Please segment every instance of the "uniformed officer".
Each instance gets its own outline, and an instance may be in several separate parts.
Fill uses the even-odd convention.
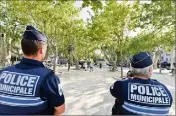
[[[0,71],[0,115],[4,114],[9,115],[13,114],[18,115],[24,115],[28,114],[32,115],[49,114],[57,114],[55,115],[61,114],[64,112],[65,108],[64,102],[65,102],[64,96],[62,90],[59,78],[57,77],[53,71],[47,68],[45,68],[42,62],[44,59],[46,53],[47,47],[47,39],[45,35],[31,26],[27,26],[22,38],[21,43],[22,50],[24,54],[24,56],[19,64],[17,64],[13,66],[8,67]]]
[[[150,78],[152,75],[153,68],[152,67],[152,60],[148,53],[144,52],[141,52],[141,53],[134,55],[132,61],[131,60],[132,68],[133,78],[128,78],[121,80],[117,81],[110,87],[110,91],[112,95],[116,98],[115,104],[113,107],[112,111],[112,115],[138,115],[136,114],[143,115],[164,115],[168,114],[173,100],[171,94],[165,85],[161,83],[156,80]]]

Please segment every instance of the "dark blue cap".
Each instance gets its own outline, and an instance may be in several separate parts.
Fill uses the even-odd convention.
[[[132,61],[131,59],[131,64],[133,68],[144,68],[149,66],[152,65],[153,61],[152,63],[152,58],[151,57],[148,53],[144,52],[141,52],[133,56]]]
[[[26,29],[23,35],[23,39],[36,40],[47,42],[47,40],[46,36],[32,26],[28,25],[26,28]]]

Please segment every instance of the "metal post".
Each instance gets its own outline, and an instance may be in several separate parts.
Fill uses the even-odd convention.
[[[3,54],[3,39],[4,41],[3,37],[4,39],[4,34],[2,33],[0,33],[0,40],[2,41],[1,44],[1,52],[0,50],[1,56],[1,61],[0,62],[2,67],[0,68],[3,68],[3,62],[2,64],[4,54],[3,56],[2,52]]]
[[[160,66],[159,64],[160,68],[160,75],[162,73],[161,70],[162,70],[161,63],[162,65],[161,58],[161,50],[159,50],[160,54]]]

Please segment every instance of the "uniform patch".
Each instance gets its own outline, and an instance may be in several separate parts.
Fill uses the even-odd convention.
[[[129,83],[128,86],[128,100],[138,102],[147,104],[160,105],[170,105],[170,98],[164,87],[160,85],[155,85],[143,84],[133,83]]]
[[[0,92],[5,93],[16,95],[30,96],[34,96],[36,90],[36,86],[39,79],[39,76],[35,75],[32,75],[20,73],[5,71],[3,71],[0,76]]]
[[[62,88],[61,84],[58,84],[58,91],[60,96],[64,95],[63,94]]]

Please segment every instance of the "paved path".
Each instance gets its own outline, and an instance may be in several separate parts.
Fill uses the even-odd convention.
[[[92,72],[81,70],[80,71],[72,70],[69,72],[67,72],[67,69],[62,67],[57,70],[57,72],[62,72],[61,76],[60,77],[62,83],[63,89],[65,95],[66,103],[66,112],[63,114],[68,115],[110,115],[111,113],[111,109],[114,103],[114,98],[110,95],[109,91],[109,87],[116,81],[113,77],[120,77],[120,72],[109,72],[107,68],[99,69],[97,68]],[[168,87],[172,94],[175,102],[175,78],[170,76],[169,77],[167,73],[162,74],[162,75],[155,73],[154,72],[153,77],[153,78],[157,79],[162,82],[166,84],[167,88]],[[175,105],[173,105],[170,114],[175,114]],[[125,75],[128,69],[124,68],[124,73]]]

